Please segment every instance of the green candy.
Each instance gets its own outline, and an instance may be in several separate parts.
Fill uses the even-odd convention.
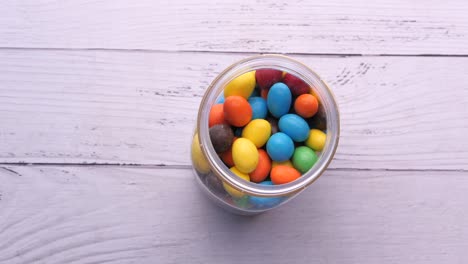
[[[314,150],[306,146],[300,146],[295,149],[292,159],[293,165],[296,169],[302,173],[306,172],[317,162],[318,158]]]
[[[242,208],[248,208],[249,204],[249,196],[246,195],[242,196],[243,197],[233,199],[236,205]]]

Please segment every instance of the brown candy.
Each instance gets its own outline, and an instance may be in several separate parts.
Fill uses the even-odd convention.
[[[230,126],[226,124],[219,124],[221,125],[216,125],[210,128],[209,131],[210,138],[214,148],[217,153],[221,153],[226,151],[230,149],[232,145],[234,137],[234,136],[233,132]]]
[[[309,126],[312,130],[314,128],[322,130],[326,130],[326,117],[325,112],[323,108],[323,106],[319,106],[317,113],[310,119],[308,121]]]

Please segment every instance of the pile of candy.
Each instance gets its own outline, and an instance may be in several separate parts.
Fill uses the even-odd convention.
[[[230,169],[233,173],[247,181],[269,185],[285,184],[295,180],[312,168],[319,158],[316,152],[322,151],[326,140],[324,116],[312,88],[301,79],[292,74],[273,69],[261,69],[254,71],[248,72],[236,78],[226,85],[223,96],[220,97],[209,113],[209,132],[212,145],[222,160]],[[241,197],[243,194],[224,183],[224,188],[232,197]]]

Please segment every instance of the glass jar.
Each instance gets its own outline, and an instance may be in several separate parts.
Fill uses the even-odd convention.
[[[303,64],[286,56],[278,55],[258,55],[240,61],[230,66],[218,75],[208,88],[201,102],[192,143],[191,155],[193,167],[196,179],[204,192],[216,203],[231,212],[246,215],[257,214],[277,207],[285,203],[315,181],[325,171],[332,159],[338,146],[340,128],[339,111],[333,95],[326,83],[313,71]],[[286,184],[278,185],[264,185],[246,181],[232,173],[216,153],[210,140],[208,123],[210,109],[215,104],[229,82],[242,74],[262,68],[268,68],[275,69],[290,73],[300,78],[308,84],[312,89],[319,102],[319,110],[315,117],[327,136],[324,148],[318,155],[318,160],[311,169],[294,181]]]

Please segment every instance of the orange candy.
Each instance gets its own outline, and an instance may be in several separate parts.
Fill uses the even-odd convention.
[[[256,169],[249,174],[250,178],[251,181],[254,182],[259,183],[265,180],[270,172],[271,168],[271,161],[266,151],[262,149],[258,149],[259,157],[259,161],[257,166]]]
[[[285,184],[293,181],[297,179],[301,176],[301,173],[295,169],[287,166],[281,165],[277,165],[279,166],[276,166],[271,170],[270,177],[272,181],[275,185],[278,184]]]
[[[229,167],[235,167],[232,155],[232,146],[229,150],[224,152],[220,154],[220,157],[225,164]],[[233,142],[237,139],[237,137],[234,137]]]
[[[294,108],[297,114],[305,118],[309,118],[313,116],[317,113],[318,109],[318,100],[313,95],[309,94],[303,94],[296,98],[294,105]]]
[[[220,154],[220,156],[224,163],[229,167],[233,167],[234,165],[234,163],[232,155],[232,148],[228,149],[230,150],[224,152]]]
[[[266,100],[267,98],[267,97],[269,90],[266,89],[262,89],[260,93],[261,93],[261,97]]]
[[[225,99],[224,106],[224,119],[230,124],[237,127],[242,127],[249,123],[252,118],[252,109],[250,105],[246,99],[240,96],[230,96]]]
[[[215,104],[211,109],[209,115],[209,127],[213,127],[212,126],[224,123],[224,109],[223,104]]]

